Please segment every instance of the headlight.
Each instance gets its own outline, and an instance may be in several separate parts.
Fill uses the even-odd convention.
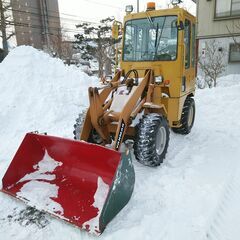
[[[163,81],[163,76],[158,76],[156,77],[155,78],[155,83],[157,84],[161,84]]]
[[[181,0],[173,0],[171,1],[172,5],[177,5],[181,3],[183,1]]]
[[[125,12],[129,14],[132,12],[133,12],[133,5],[127,5],[125,9]]]

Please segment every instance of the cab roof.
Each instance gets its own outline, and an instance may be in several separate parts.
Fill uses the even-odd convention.
[[[178,7],[173,7],[175,8],[165,9],[154,10],[148,11],[143,11],[145,12],[127,14],[124,18],[124,22],[135,19],[143,19],[149,17],[155,17],[162,16],[175,15],[180,16],[180,18],[184,19],[185,17],[189,18],[192,22],[195,22],[196,20],[195,16],[194,16],[187,11],[182,8]]]

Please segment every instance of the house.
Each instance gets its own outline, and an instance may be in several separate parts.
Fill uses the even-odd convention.
[[[39,49],[49,48],[52,44],[56,44],[59,40],[57,39],[61,38],[61,30],[59,13],[58,0],[11,0],[12,9],[15,29],[17,45],[29,45]]]
[[[206,49],[206,44],[208,44],[214,40],[217,44],[219,52],[224,52],[223,57],[227,67],[226,66],[225,74],[240,74],[240,0],[198,0],[197,5],[198,30],[197,34],[199,54],[199,57],[204,57]]]

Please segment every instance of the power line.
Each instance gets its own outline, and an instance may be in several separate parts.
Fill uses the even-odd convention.
[[[43,30],[43,26],[39,25],[36,25],[27,23],[12,21],[6,21],[7,24],[13,26],[23,27],[30,28],[34,28]],[[67,29],[63,29],[69,32],[75,33],[79,33],[80,32],[76,29],[77,30],[73,29],[71,29],[65,28]],[[61,30],[61,28],[51,27],[48,28],[54,31],[60,32]]]
[[[65,21],[61,21],[61,23],[65,24],[69,24],[70,23],[66,21],[74,22],[72,23],[77,23],[81,22],[93,24],[99,24],[99,23],[87,21],[82,19],[76,19],[63,17],[59,18],[59,13],[58,11],[48,10],[48,12],[55,13],[56,13],[55,16],[51,14],[45,14],[39,13],[40,8],[36,8],[28,6],[26,6],[28,7],[22,6],[26,8],[26,10],[15,9],[12,7],[13,8],[8,8],[7,11],[12,11],[12,13],[21,13],[22,16],[27,16],[32,18],[43,17],[48,17],[50,25],[52,23],[60,24],[60,21],[54,21],[51,19],[60,19]],[[46,33],[45,33],[42,25],[38,25],[24,22],[19,22],[15,21],[6,21],[7,25],[12,26],[16,26],[16,27],[39,29],[44,32],[41,33],[43,34],[48,34]],[[79,30],[70,28],[64,28],[65,31],[70,33],[74,33],[76,34],[80,32]],[[60,27],[49,27],[49,31],[50,30],[57,32],[61,32],[62,28]],[[110,7],[119,8],[117,7],[112,5],[97,3],[99,2],[89,1],[95,4],[102,5]],[[61,13],[61,15],[70,16],[75,18],[79,18],[79,16],[65,13]],[[20,32],[29,34],[30,32],[24,32],[21,28]],[[32,9],[32,11],[28,11],[28,9]],[[34,34],[38,34],[35,31]],[[51,35],[55,35],[52,33],[51,31]],[[31,32],[32,35],[34,33],[32,32]]]
[[[48,14],[43,14],[26,10],[26,11],[21,10],[12,8],[7,10],[11,11],[10,10],[13,12],[18,12],[22,14],[23,15],[27,16],[32,15],[38,17],[46,17],[51,18],[60,19],[62,24],[70,24],[69,22],[75,23],[84,22],[92,24],[99,24],[99,23],[81,19],[77,19],[62,17],[60,18],[59,16],[59,12],[51,10],[48,10],[48,12],[56,13],[58,16],[55,15],[55,16]],[[67,13],[61,13],[62,15],[76,17],[74,18],[79,18],[79,16],[75,15],[65,14]],[[89,1],[96,4],[108,6],[114,7],[116,6],[105,4],[101,4],[93,1]],[[31,9],[38,10],[39,12],[39,8],[36,8],[28,6],[26,9]],[[51,23],[55,23],[57,24],[60,22],[56,22],[52,20],[51,19]],[[68,29],[64,28],[67,30],[71,31],[75,31],[75,29]]]
[[[12,9],[8,9],[14,12],[18,12],[23,14],[21,15],[31,15],[29,14],[43,17],[55,18],[56,19],[61,19],[68,20],[74,22],[85,22],[93,24],[98,24],[95,22],[91,22],[81,19],[77,20],[79,19],[65,18],[64,18],[47,14],[44,14],[33,12],[20,10],[11,8]],[[57,23],[56,21],[55,23]]]
[[[22,16],[27,16],[31,15],[31,17],[37,19],[37,17],[45,17],[43,16],[50,18],[49,21],[50,19],[49,23],[52,24],[57,23],[55,24],[60,24],[60,22],[53,21],[52,19],[54,18],[59,19],[58,17],[50,15],[45,15],[37,13],[32,12],[28,12],[21,10],[13,9],[9,9],[12,10],[12,11],[17,13],[17,12],[21,13]],[[34,26],[33,24],[29,23],[26,23],[20,22],[15,26],[22,26],[30,28]],[[64,27],[64,30],[68,32],[77,33],[79,33],[79,31],[77,31],[77,29],[68,28]],[[94,24],[98,24],[97,23],[89,22],[81,20],[67,19],[69,20],[76,23],[83,22]],[[50,27],[48,28],[57,31],[58,31],[62,28],[61,27],[57,28],[58,27]],[[43,28],[43,26],[37,25],[35,25],[35,27]],[[67,22],[61,22],[64,24],[70,24]],[[9,20],[8,23],[9,24],[10,24]],[[17,24],[16,20],[15,21]],[[12,23],[11,25],[13,25]]]
[[[51,16],[47,15],[37,14],[38,13],[27,12],[19,10],[16,10],[12,9],[12,11],[17,13],[21,13],[21,16],[25,16],[29,17],[31,14],[31,19],[32,17],[35,21],[38,17],[45,17],[43,16],[50,18],[49,20],[50,20],[49,22],[51,23],[60,24],[60,20],[59,22],[55,21],[53,21]],[[64,24],[69,24],[69,22],[62,21],[61,23]],[[77,24],[77,22],[79,23],[80,21],[76,21]]]
[[[47,11],[49,12],[56,13],[58,16],[54,16],[49,14],[47,15],[54,18],[58,18],[69,19],[71,18],[68,18],[59,17],[61,16],[59,15],[63,15],[67,16],[76,18],[79,18],[79,21],[86,21],[84,22],[94,23],[94,22],[87,20],[80,19],[80,16],[69,14],[62,12],[50,10]],[[37,10],[37,12],[33,12],[29,11],[27,12],[30,12],[34,14],[39,14],[38,11],[39,13],[39,8],[27,6],[26,8],[24,5],[25,9],[28,9]],[[20,11],[22,10],[12,8],[16,11]],[[92,18],[87,18],[90,19],[94,19]],[[71,19],[72,20],[74,18],[72,18]],[[22,11],[24,12],[23,9]]]
[[[123,10],[121,9],[123,8],[112,5],[98,2],[90,0],[82,0],[89,3],[97,4],[98,5],[105,6],[118,9]]]
[[[68,16],[75,17],[79,18],[81,16],[66,13],[58,11],[48,10],[48,12],[51,12],[56,13],[60,15],[64,15]],[[28,6],[26,7],[28,8],[38,10],[39,10],[39,8]],[[90,19],[94,19],[92,18],[87,18]]]
[[[52,23],[56,23],[56,24],[60,23],[52,20],[54,18],[59,19],[59,17],[54,16],[46,14],[42,14],[34,12],[20,10],[14,9],[13,8],[9,10],[12,10],[13,12],[17,12],[21,13],[22,16],[27,16],[32,15],[32,18],[43,17],[47,17],[51,19],[49,22],[50,24]],[[67,18],[64,19],[69,20],[76,23],[82,22],[87,23],[94,24],[98,24],[100,23],[86,21],[82,20],[78,20]],[[73,33],[80,32],[75,29],[63,27],[65,28],[63,29],[69,32],[75,32]],[[29,27],[29,28],[33,26],[33,24],[29,23],[25,23],[24,27]],[[60,30],[60,28],[56,28],[50,27],[50,29],[59,30]],[[64,24],[70,24],[67,22],[61,22]],[[43,26],[39,26],[37,27],[41,27]],[[21,24],[23,23],[19,23]],[[22,26],[24,25],[20,25]]]

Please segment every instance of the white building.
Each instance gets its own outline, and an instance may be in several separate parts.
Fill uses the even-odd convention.
[[[198,0],[197,9],[198,27],[197,40],[198,38],[199,55],[204,57],[206,44],[214,39],[218,43],[218,48],[220,52],[224,50],[224,61],[226,62],[227,66],[225,74],[240,74],[240,48],[236,45],[235,41],[240,42],[240,0]]]

